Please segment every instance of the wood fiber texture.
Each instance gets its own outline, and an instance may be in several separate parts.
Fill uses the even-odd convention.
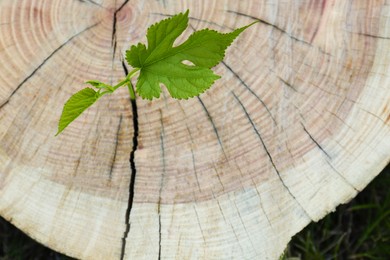
[[[303,0],[299,1],[227,0],[188,1],[158,0],[88,0],[46,1],[1,0],[0,8],[0,215],[43,244],[73,257],[90,259],[277,259],[292,236],[313,220],[318,220],[341,204],[347,202],[366,186],[387,164],[390,156],[390,0]],[[244,32],[227,51],[224,61],[214,69],[222,78],[209,90],[200,96],[186,101],[171,99],[164,88],[162,98],[150,102],[139,98],[132,103],[125,88],[102,98],[58,137],[54,137],[63,105],[70,95],[81,89],[85,80],[95,79],[111,83],[117,83],[130,68],[123,62],[125,50],[132,44],[145,41],[146,30],[152,23],[190,9],[190,25],[184,36],[205,27],[227,32],[255,21],[260,21]]]

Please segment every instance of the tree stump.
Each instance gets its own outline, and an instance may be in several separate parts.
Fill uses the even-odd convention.
[[[73,257],[91,259],[274,259],[281,254],[291,237],[311,221],[317,221],[341,203],[347,202],[368,184],[390,160],[390,2],[385,0],[361,0],[337,1],[333,0],[273,1],[248,0],[242,1],[104,0],[42,1],[2,0],[0,7],[0,215],[43,244]],[[114,83],[125,76],[124,52],[132,44],[145,40],[146,29],[153,23],[186,9],[190,9],[190,26],[185,35],[206,27],[226,32],[254,21],[260,21],[243,33],[227,52],[224,62],[214,69],[223,77],[212,88],[199,97],[188,100],[173,100],[164,89],[163,98],[150,102],[139,98],[132,104],[125,89],[101,99],[58,137],[54,137],[64,102],[90,78]]]

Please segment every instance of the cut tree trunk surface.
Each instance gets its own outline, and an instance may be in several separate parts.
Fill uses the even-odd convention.
[[[271,1],[249,0],[167,1],[148,0],[104,1],[94,0],[42,1],[2,0],[0,7],[0,214],[35,239],[54,249],[74,257],[88,259],[274,259],[281,254],[291,237],[311,221],[319,219],[356,195],[385,167],[390,158],[390,1],[359,0],[339,1],[333,0]],[[81,89],[85,80],[93,79],[115,83],[125,76],[128,66],[123,62],[125,50],[132,44],[145,41],[146,30],[152,23],[190,9],[190,26],[185,35],[206,27],[226,32],[254,21],[260,21],[242,34],[227,52],[224,62],[214,69],[222,77],[211,89],[197,98],[181,101],[170,98],[165,90],[161,98],[150,102],[139,98],[131,104],[126,88],[101,99],[58,137],[54,137],[63,105],[70,95]]]

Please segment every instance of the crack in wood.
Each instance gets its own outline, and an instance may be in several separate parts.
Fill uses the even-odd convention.
[[[232,13],[237,15],[253,19],[258,21],[262,24],[269,26],[286,35],[290,38],[298,42],[300,42],[310,46],[312,46],[312,44],[301,39],[297,38],[278,26],[269,22],[254,16],[232,10],[227,10],[228,13]]]
[[[217,166],[214,164],[212,165],[214,166],[212,166],[216,174],[216,176],[222,188],[222,192],[224,193],[225,191],[225,187],[222,181],[220,174],[219,174]]]
[[[330,167],[331,167],[334,172],[336,172],[339,177],[352,188],[354,189],[356,193],[360,193],[358,192],[362,191],[357,188],[344,177],[331,163],[327,160],[326,161]]]
[[[160,202],[159,200],[158,207],[158,215],[159,219],[158,217],[159,223],[159,244],[158,259],[159,260],[161,259],[161,219],[160,206]]]
[[[162,112],[160,108],[160,118],[161,124],[160,141],[161,145],[162,161],[162,167],[163,165],[159,193],[159,198],[157,207],[159,226],[159,242],[158,259],[160,260],[161,258],[161,210],[162,192],[164,184],[164,181],[166,170],[165,152],[164,141],[165,131],[163,121]]]
[[[253,182],[253,187],[255,187],[255,190],[258,196],[259,200],[259,202],[261,209],[265,216],[271,228],[273,228],[273,226],[264,208],[262,200],[262,197],[259,191],[258,190],[257,185],[253,179],[254,178],[251,178],[252,184]],[[243,176],[241,169],[238,167],[237,166],[239,173],[240,171],[240,175]]]
[[[36,72],[40,70],[46,63],[49,60],[65,46],[78,36],[79,36],[83,33],[93,28],[99,24],[101,23],[96,23],[88,27],[77,33],[71,37],[54,50],[50,55],[46,57],[40,65],[33,70],[31,74],[30,74],[24,79],[18,85],[12,92],[6,100],[0,105],[0,109],[4,107],[10,100],[15,93],[32,77],[34,76]]]
[[[215,199],[215,201],[216,201],[220,212],[222,216],[225,223],[227,224],[228,222],[223,211],[220,203],[218,199],[218,198],[215,197],[213,193],[213,199]]]
[[[269,22],[254,16],[232,10],[227,10],[228,13],[232,13],[237,15],[249,18],[255,20],[259,21],[262,24],[269,26],[282,33],[283,34],[287,35],[289,38],[297,42],[299,42],[303,44],[317,49],[322,53],[331,57],[335,57],[332,54],[328,53],[319,47],[312,44],[311,43],[301,39],[297,38],[289,33],[285,30]]]
[[[303,206],[297,199],[286,184],[281,176],[279,171],[263,139],[262,138],[260,133],[249,114],[242,102],[234,92],[231,92],[234,97],[238,102],[252,127],[260,141],[276,173],[283,186],[290,195],[294,200],[301,208],[306,215],[312,220],[311,216],[309,214]]]
[[[240,222],[243,227],[247,237],[250,242],[251,245],[253,249],[256,253],[257,254],[256,248],[250,235],[249,234],[248,230],[245,224],[245,221],[243,221],[240,211],[237,205],[235,200],[234,199],[233,203],[239,218],[237,218],[241,221]]]
[[[375,35],[364,33],[359,33],[357,34],[363,36],[377,39],[390,40],[390,37],[381,36],[377,35]]]
[[[326,1],[328,0],[322,0],[321,7],[321,13],[319,18],[315,27],[316,28],[310,40],[310,43],[312,43],[316,36],[318,32],[323,15],[324,17],[324,13],[326,6]]]
[[[111,180],[115,162],[116,160],[118,144],[119,144],[119,135],[122,123],[123,116],[121,114],[120,116],[119,122],[118,124],[116,136],[115,145],[114,153],[111,165],[109,175],[109,179]]]
[[[195,214],[197,218],[197,221],[199,229],[201,232],[202,238],[205,245],[206,245],[206,241],[203,229],[201,226],[200,221],[200,219],[197,211],[195,205],[193,207]]]
[[[201,192],[201,188],[198,176],[196,165],[195,155],[193,150],[191,147],[192,160],[194,173],[197,184],[199,191],[200,192]]]
[[[217,128],[212,117],[211,116],[207,108],[202,100],[198,95],[197,98],[198,100],[202,106],[203,109],[206,114],[207,117],[213,128],[213,130],[216,136],[220,147],[226,160],[227,161],[228,161],[220,136]]]
[[[215,200],[217,203],[219,209],[219,213],[220,212],[223,219],[225,223],[226,224],[230,224],[230,227],[236,239],[236,241],[240,241],[239,236],[238,236],[232,223],[231,222],[230,220],[228,223],[227,218],[226,218],[220,203],[217,197],[216,199],[215,196],[213,196]],[[241,250],[241,252],[245,252],[244,251],[240,243],[239,242],[239,246]]]
[[[386,126],[389,124],[384,120],[386,119],[384,119],[370,111],[363,108],[364,107],[358,106],[359,110],[360,110],[366,113],[374,118],[375,118],[381,122]],[[353,100],[349,100],[347,101],[351,101]]]
[[[325,159],[325,160],[328,164],[339,177],[349,186],[357,192],[359,192],[359,190],[351,183],[339,172],[334,167],[329,160],[332,160],[331,156],[325,151],[325,150],[315,139],[308,131],[301,121],[301,124],[303,128],[303,129],[309,137],[316,145],[326,156],[329,159]]]
[[[326,156],[327,157],[330,159],[332,159],[331,157],[324,149],[314,138],[308,131],[305,126],[304,126],[302,122],[301,123],[301,124],[305,133],[309,136],[309,137],[316,145]]]
[[[209,25],[213,25],[218,27],[221,28],[227,28],[232,30],[236,29],[235,28],[223,25],[218,24],[218,23],[202,19],[194,17],[189,16],[188,19],[191,20],[200,22],[205,23]],[[157,15],[165,17],[171,17],[175,15],[161,13],[157,13],[153,12],[155,13],[151,13],[149,14],[156,15]],[[198,31],[190,24],[189,25],[194,31]]]
[[[291,88],[294,92],[298,92],[296,88],[290,83],[283,79],[282,77],[278,76],[277,76],[279,80],[283,82],[287,87]]]
[[[80,2],[84,3],[88,3],[101,7],[102,8],[104,7],[100,4],[92,0],[77,0]]]
[[[198,175],[196,164],[195,155],[192,147],[191,149],[192,159],[193,169],[195,177],[199,191],[200,192],[201,192],[201,188]],[[194,143],[192,137],[191,133],[190,136],[192,145]],[[188,126],[187,125],[187,129],[190,134],[189,128],[188,130]]]
[[[233,75],[240,83],[243,86],[261,103],[266,110],[273,121],[275,125],[277,125],[276,121],[268,107],[262,99],[256,94],[242,78],[234,71],[232,67],[228,65],[225,61],[222,61],[222,63]]]
[[[122,243],[121,254],[120,259],[124,259],[127,239],[130,229],[131,224],[130,223],[130,217],[133,204],[134,196],[134,191],[136,174],[135,157],[135,153],[138,147],[138,137],[139,133],[138,116],[137,104],[135,99],[130,99],[131,103],[133,118],[133,146],[131,151],[129,160],[130,164],[131,174],[129,185],[129,192],[128,203],[126,212],[125,217],[125,222],[126,228],[123,235],[122,239]],[[123,60],[122,64],[126,77],[128,74],[128,70]]]
[[[198,186],[199,192],[201,192],[201,189],[199,180],[197,172],[196,162],[195,155],[193,148],[193,146],[195,143],[191,132],[189,127],[187,123],[186,124],[186,129],[190,138],[191,142],[191,148],[192,160],[194,173],[196,181]],[[185,111],[180,103],[179,102],[179,106],[181,110],[185,117],[187,117]]]
[[[117,43],[116,33],[117,27],[117,16],[118,12],[120,12],[125,5],[130,1],[128,0],[127,0],[122,3],[122,5],[116,10],[115,11],[113,16],[113,20],[112,33],[111,46],[113,49],[112,59],[114,60],[115,55],[116,51]]]

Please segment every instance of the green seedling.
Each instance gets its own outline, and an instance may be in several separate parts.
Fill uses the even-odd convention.
[[[180,13],[153,25],[148,28],[146,37],[148,46],[142,43],[131,46],[126,52],[126,61],[133,68],[123,80],[113,86],[96,80],[90,80],[85,82],[94,88],[85,88],[74,94],[65,104],[59,122],[57,136],[84,111],[104,95],[111,94],[123,86],[127,86],[130,94],[130,99],[135,100],[136,96],[135,92],[142,98],[151,100],[160,96],[161,90],[160,83],[165,86],[173,98],[186,99],[197,96],[209,89],[220,76],[215,74],[211,69],[223,60],[227,48],[239,34],[256,22],[237,29],[229,33],[222,33],[209,29],[205,29],[195,32],[184,42],[178,46],[173,46],[174,41],[181,35],[188,25],[188,19],[189,10],[184,13]],[[131,79],[138,75],[135,91]]]

